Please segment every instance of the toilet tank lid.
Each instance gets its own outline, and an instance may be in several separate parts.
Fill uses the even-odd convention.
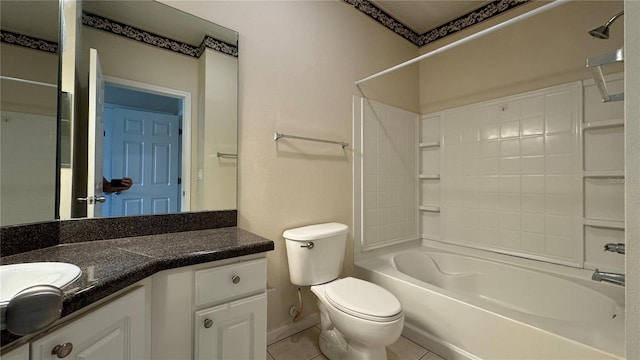
[[[284,231],[283,236],[286,239],[300,241],[307,241],[316,240],[333,236],[345,234],[348,232],[348,226],[340,223],[333,222],[331,223],[327,223],[311,225],[287,230]]]

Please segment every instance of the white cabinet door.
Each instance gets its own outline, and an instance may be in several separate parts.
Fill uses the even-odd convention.
[[[29,348],[29,344],[25,344],[7,353],[2,355],[1,358],[3,360],[29,360],[30,358]]]
[[[141,287],[86,315],[32,343],[32,360],[49,359],[55,359],[51,352],[57,345],[72,344],[72,349],[66,359],[98,360],[129,359],[144,359],[149,357],[148,346],[146,339],[148,331],[146,317],[145,289]]]
[[[233,360],[266,359],[266,309],[267,299],[266,292],[258,295],[253,296],[198,311],[195,314],[195,359],[216,359]]]

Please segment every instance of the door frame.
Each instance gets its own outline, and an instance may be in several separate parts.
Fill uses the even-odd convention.
[[[150,93],[180,99],[183,103],[183,111],[181,124],[182,126],[182,140],[181,159],[182,163],[181,176],[181,192],[181,206],[179,210],[182,212],[191,210],[191,117],[191,93],[179,90],[164,87],[106,75],[105,74],[104,79],[106,84],[110,84],[143,92]]]

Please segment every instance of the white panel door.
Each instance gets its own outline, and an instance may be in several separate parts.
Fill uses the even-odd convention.
[[[217,359],[232,360],[265,359],[266,355],[266,293],[205,309],[195,313],[195,349],[194,354],[196,359]]]
[[[180,211],[180,186],[179,182],[181,166],[179,162],[181,152],[180,147],[180,120],[178,116],[131,109],[115,108],[113,112],[112,123],[112,158],[111,170],[112,178],[131,177],[134,184],[129,190],[120,193],[111,195],[111,215],[118,216],[171,213]]]
[[[103,125],[104,97],[105,82],[98,57],[98,50],[91,48],[90,53],[89,90],[88,142],[87,195],[86,201],[87,207],[87,215],[89,218],[102,216],[102,204],[105,200],[102,184],[103,178],[102,172],[103,166],[103,138],[104,134]]]
[[[70,353],[64,358],[72,360],[76,359],[89,360],[140,359],[148,358],[149,350],[146,341],[148,331],[146,317],[146,290],[142,287],[127,294],[107,305],[84,316],[32,343],[31,360],[52,359],[57,357],[51,353],[57,345],[70,344]],[[59,358],[65,354],[59,354]]]

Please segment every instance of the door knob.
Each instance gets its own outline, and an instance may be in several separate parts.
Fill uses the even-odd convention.
[[[75,199],[79,203],[86,203],[90,204],[99,203],[103,203],[107,200],[105,196],[90,196],[86,197],[79,197]]]
[[[72,351],[73,347],[72,343],[63,343],[65,344],[57,345],[53,348],[51,353],[52,355],[56,355],[57,358],[64,358],[68,356]]]
[[[237,275],[235,275],[232,277],[232,281],[234,284],[238,284],[240,281],[241,280],[239,276]]]

